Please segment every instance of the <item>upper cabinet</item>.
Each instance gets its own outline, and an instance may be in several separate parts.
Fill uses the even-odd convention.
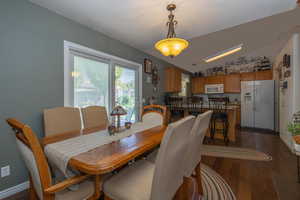
[[[240,74],[232,74],[224,76],[224,92],[227,93],[240,93],[241,91],[241,87],[240,83],[241,79],[240,78]]]
[[[194,94],[198,94],[205,93],[205,85],[210,84],[224,84],[224,93],[240,93],[241,91],[241,86],[240,82],[243,81],[265,80],[272,80],[272,70],[267,70],[265,71],[251,72],[247,73],[235,74],[224,75],[218,76],[200,77],[196,77],[192,78],[192,93]]]
[[[255,80],[272,80],[273,76],[273,71],[271,70],[267,70],[265,71],[261,71],[255,72]]]
[[[181,80],[182,76],[181,77],[182,71],[180,69],[173,67],[167,67],[165,70],[165,92],[181,92],[182,86]]]
[[[211,77],[206,77],[205,80],[205,84],[224,84],[224,76],[209,76]]]
[[[200,94],[205,92],[204,87],[205,89],[205,78],[203,77],[194,77],[196,78],[192,78],[192,93],[195,94]]]
[[[254,81],[255,79],[255,72],[249,72],[245,73],[241,73],[240,76],[240,80],[243,81]]]
[[[241,81],[246,81],[263,80],[272,80],[273,78],[273,71],[271,70],[264,70],[266,71],[261,71],[245,73],[241,73],[240,75],[241,77]]]

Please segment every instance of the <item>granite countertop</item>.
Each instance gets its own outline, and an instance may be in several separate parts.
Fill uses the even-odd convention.
[[[201,105],[195,107],[191,107],[191,105],[185,104],[179,106],[184,109],[193,108],[201,108]],[[228,105],[227,108],[229,110],[234,110],[240,108],[240,105]],[[202,104],[202,108],[207,109],[209,108],[209,104],[204,104],[206,103]],[[173,107],[176,108],[175,104]],[[171,107],[170,105],[169,107]]]

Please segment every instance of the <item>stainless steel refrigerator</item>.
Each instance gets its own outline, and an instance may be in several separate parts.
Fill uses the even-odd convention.
[[[275,95],[275,84],[273,80],[264,80],[262,81],[242,81],[241,84],[241,126],[244,127],[259,128],[264,129],[275,130],[275,107],[274,103]]]

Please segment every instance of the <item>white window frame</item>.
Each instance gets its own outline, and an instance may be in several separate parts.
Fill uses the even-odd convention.
[[[112,94],[114,83],[114,78],[113,74],[114,68],[113,66],[116,64],[130,68],[130,67],[134,67],[138,72],[138,81],[137,79],[138,87],[138,104],[139,116],[141,115],[142,109],[143,86],[142,82],[143,78],[142,64],[131,61],[99,51],[68,41],[64,41],[64,106],[73,106],[74,98],[73,89],[74,91],[73,81],[71,76],[73,69],[71,69],[71,66],[74,66],[72,57],[71,52],[78,52],[78,54],[82,54],[87,57],[90,56],[94,59],[104,62],[109,64],[109,108],[111,111],[113,106],[111,102],[113,98]]]

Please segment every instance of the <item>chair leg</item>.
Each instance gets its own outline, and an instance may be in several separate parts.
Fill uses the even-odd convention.
[[[201,164],[200,161],[196,167],[195,172],[196,181],[197,181],[198,192],[202,197],[203,195],[203,189],[202,185],[201,170]]]
[[[34,186],[33,187],[33,182],[31,176],[29,176],[30,185],[29,190],[29,199],[32,200],[38,200],[38,199]]]
[[[109,197],[105,195],[104,196],[104,200],[114,200]]]
[[[211,119],[210,127],[211,125],[210,130],[211,141],[212,140],[214,140],[215,128],[215,123],[214,118],[212,121]]]
[[[185,177],[183,178],[183,182],[182,184],[175,195],[173,199],[174,200],[198,200],[199,194],[197,189],[198,189],[196,184],[197,184],[194,178],[190,177]]]

